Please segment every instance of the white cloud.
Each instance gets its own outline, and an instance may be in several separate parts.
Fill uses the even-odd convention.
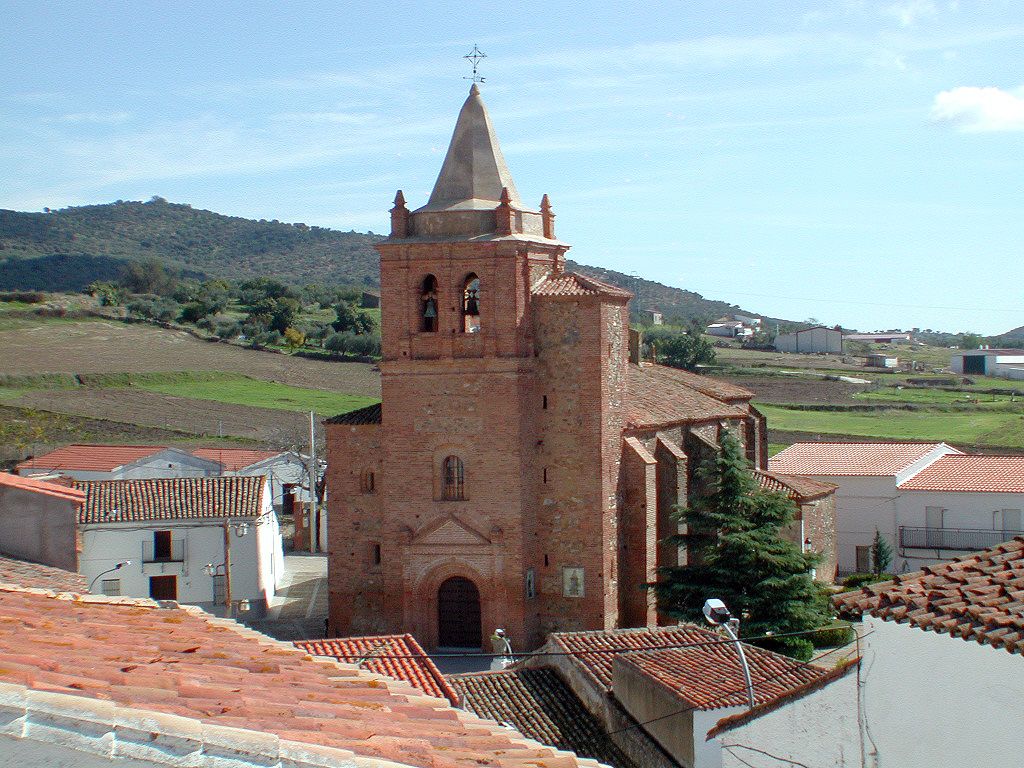
[[[931,115],[933,120],[955,126],[959,131],[973,133],[1009,131],[1024,131],[1024,87],[1009,91],[994,87],[957,87],[937,94],[932,105]]]
[[[904,27],[913,26],[919,19],[936,15],[937,11],[936,4],[930,0],[904,0],[886,7],[882,10],[883,14],[894,18]]]

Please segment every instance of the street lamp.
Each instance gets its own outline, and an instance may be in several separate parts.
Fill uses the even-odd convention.
[[[722,626],[733,642],[738,652],[747,691],[749,708],[754,709],[754,695],[752,679],[742,644],[739,640],[738,635],[740,619],[732,617],[728,608],[720,599],[710,598],[704,603],[703,612],[707,620],[713,625]]]
[[[121,569],[126,566],[130,566],[133,562],[130,560],[126,560],[118,563],[113,567],[98,574],[90,583],[87,592],[92,593],[92,590],[96,582],[103,576]]]

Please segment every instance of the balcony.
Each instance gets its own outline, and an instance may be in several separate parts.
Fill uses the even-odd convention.
[[[933,550],[972,551],[988,549],[1020,535],[1024,535],[1024,531],[980,529],[910,527],[900,526],[899,531],[899,545],[901,549],[926,549]]]
[[[177,539],[169,542],[170,546],[155,546],[155,542],[144,542],[143,546],[142,563],[180,563],[185,561],[185,541],[182,539]]]

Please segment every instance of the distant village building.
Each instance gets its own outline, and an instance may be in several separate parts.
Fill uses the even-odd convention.
[[[364,290],[361,294],[360,304],[362,308],[370,309],[375,308],[380,308],[381,304],[381,296],[378,291]]]
[[[1024,349],[979,349],[977,350],[967,350],[955,353],[951,357],[951,369],[956,373],[966,375],[984,375],[1010,379],[1024,380]]]
[[[706,327],[705,332],[709,335],[721,337],[746,339],[752,337],[754,333],[753,329],[746,326],[741,321],[717,321]]]
[[[695,492],[694,468],[717,452],[723,428],[736,433],[754,467],[767,467],[765,420],[751,404],[752,393],[732,384],[645,362],[629,352],[628,292],[565,269],[566,244],[555,237],[553,212],[546,196],[536,212],[521,202],[475,84],[461,111],[437,182],[426,205],[410,212],[401,193],[396,196],[390,237],[380,244],[383,311],[382,403],[327,420],[328,490],[330,513],[330,629],[335,635],[412,634],[424,645],[482,648],[485,635],[503,626],[516,650],[536,647],[548,632],[650,625],[659,621],[651,593],[637,586],[656,579],[658,567],[678,563],[679,548],[663,543],[679,526],[672,512]]]
[[[779,335],[775,338],[774,345],[779,352],[800,353],[822,353],[843,354],[843,333],[837,329],[820,326],[816,327]]]
[[[654,326],[663,325],[663,316],[661,312],[653,310],[641,310],[640,314],[643,320],[648,324]]]
[[[864,364],[868,367],[873,367],[889,369],[896,369],[899,365],[899,361],[897,357],[883,354],[871,354],[866,356]]]
[[[850,333],[844,335],[844,340],[854,342],[860,342],[872,344],[908,344],[912,342],[912,335],[909,333],[895,332],[888,332],[884,333]]]

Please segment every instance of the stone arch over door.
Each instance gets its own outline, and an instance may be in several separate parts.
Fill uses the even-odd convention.
[[[483,649],[483,639],[495,627],[504,625],[493,623],[500,619],[495,614],[495,598],[493,581],[485,574],[489,569],[476,567],[462,558],[446,558],[440,561],[435,560],[421,572],[420,576],[407,594],[406,610],[407,624],[421,643],[431,649],[440,646],[439,620],[440,614],[440,592],[442,584],[454,577],[460,577],[471,582],[478,589],[480,610],[481,642],[478,648]],[[479,547],[486,551],[487,547]]]
[[[480,591],[473,581],[463,576],[452,576],[442,582],[438,588],[437,599],[437,608],[438,646],[457,647],[477,648],[481,646],[483,640]]]

